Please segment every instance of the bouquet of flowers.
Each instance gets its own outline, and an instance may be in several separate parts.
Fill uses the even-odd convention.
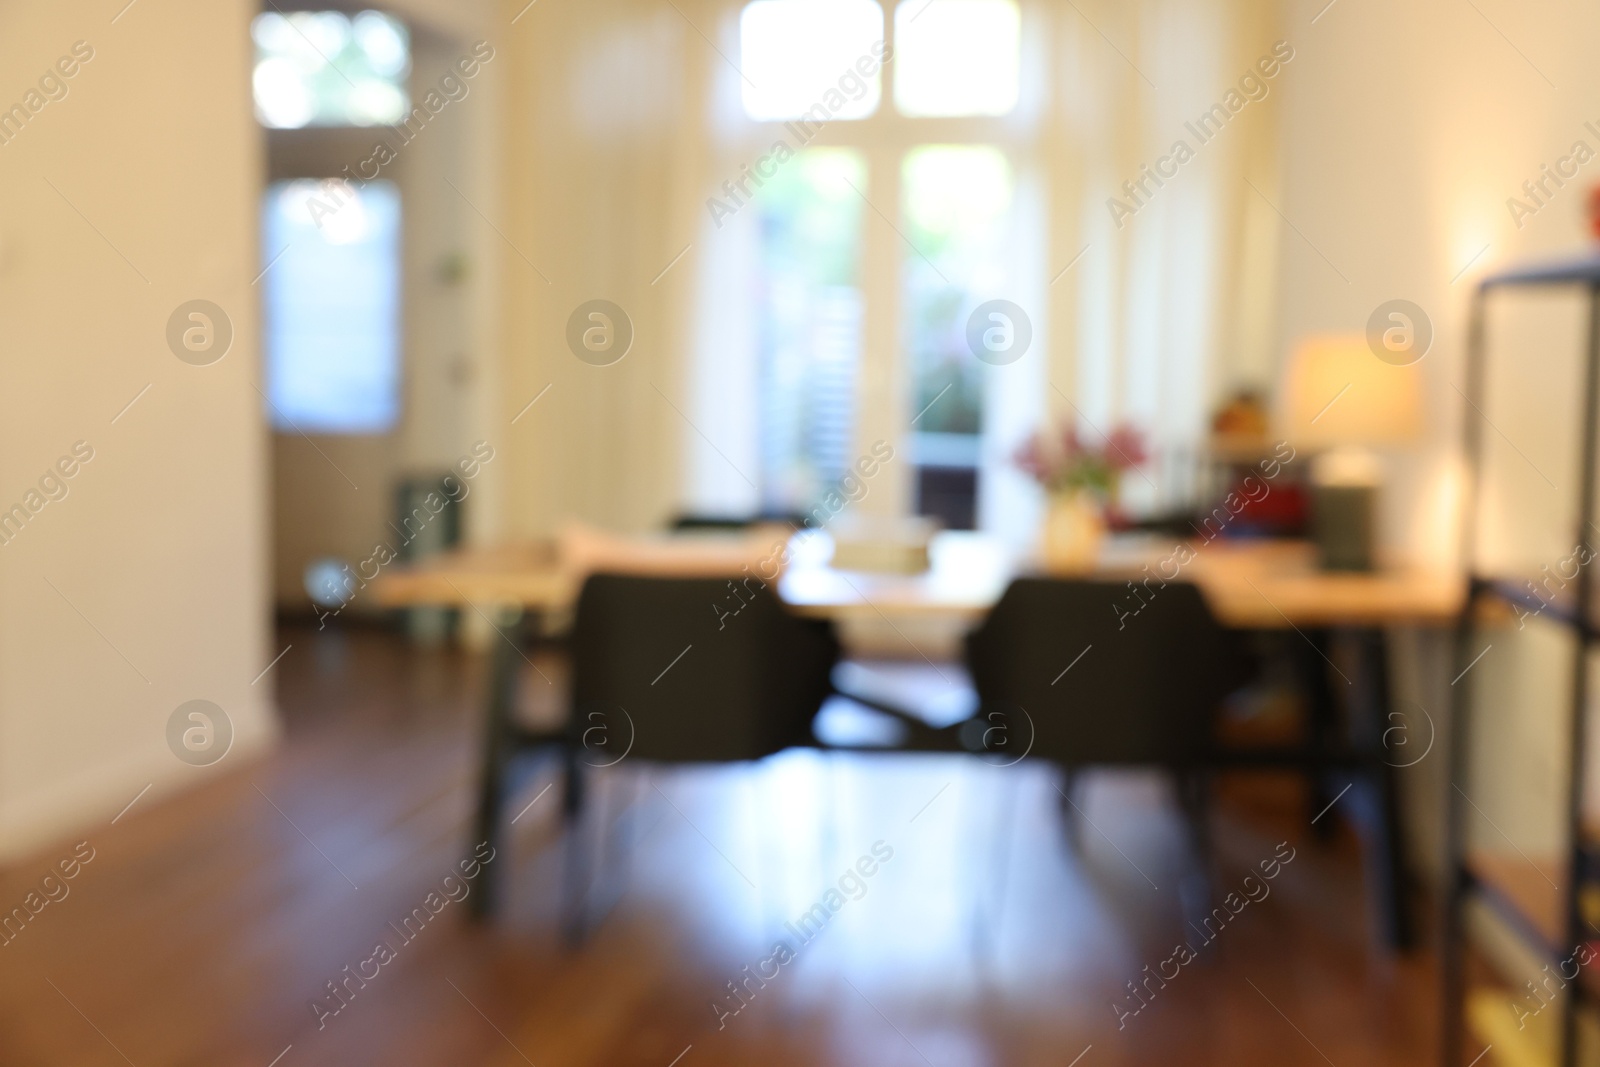
[[[1080,435],[1075,424],[1064,421],[1054,432],[1041,430],[1023,443],[1014,456],[1015,464],[1053,495],[1077,490],[1086,491],[1106,504],[1113,499],[1122,473],[1146,463],[1148,455],[1143,434],[1128,423],[1119,424],[1098,446],[1086,442]]]

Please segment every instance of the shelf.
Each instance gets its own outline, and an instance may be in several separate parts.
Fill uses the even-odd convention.
[[[1565,895],[1565,865],[1553,860],[1530,861],[1498,853],[1479,852],[1471,854],[1463,868],[1471,887],[1518,936],[1536,950],[1540,956],[1557,965],[1571,958],[1575,949],[1566,944]],[[1590,1003],[1600,1003],[1600,958],[1582,969],[1576,987]],[[1584,910],[1593,917],[1599,887],[1586,886]],[[1586,943],[1600,957],[1600,932]]]
[[[1472,575],[1472,587],[1482,595],[1489,595],[1506,604],[1523,609],[1529,616],[1574,630],[1582,639],[1591,640],[1600,635],[1600,618],[1594,618],[1595,610],[1586,626],[1578,617],[1572,596],[1565,590],[1548,598],[1542,598],[1526,588],[1532,578],[1524,577]]]
[[[1495,912],[1515,928],[1519,936],[1537,945],[1542,955],[1554,957],[1565,939],[1564,894],[1560,887],[1565,880],[1565,866],[1554,861],[1529,863],[1518,857],[1477,851],[1468,857],[1464,870],[1472,884],[1491,905]]]
[[[1460,803],[1450,804],[1451,877],[1448,903],[1452,936],[1461,936],[1461,910],[1468,898],[1478,900],[1543,959],[1540,965],[1559,972],[1575,951],[1568,925],[1573,914],[1580,916],[1588,932],[1578,935],[1591,952],[1600,945],[1600,846],[1592,826],[1573,827],[1576,847],[1553,863],[1484,853],[1460,854],[1467,814]],[[1454,997],[1465,977],[1460,970],[1463,953],[1446,953],[1444,1015],[1446,1038],[1443,1047],[1457,1067],[1462,1031],[1463,1023],[1494,1050],[1492,1062],[1516,1067],[1573,1062],[1584,1047],[1594,1048],[1599,1032],[1589,1009],[1600,1002],[1600,961],[1593,961],[1571,980],[1569,993],[1520,1025],[1514,1008],[1516,993],[1475,990],[1464,1003]],[[1489,274],[1477,283],[1468,332],[1466,405],[1481,415],[1488,373],[1488,296],[1495,291],[1517,287],[1576,286],[1587,290],[1591,326],[1584,352],[1587,382],[1594,383],[1600,369],[1600,246],[1590,246],[1561,260],[1525,265]],[[1561,627],[1576,637],[1582,678],[1587,675],[1587,652],[1600,632],[1600,602],[1578,611],[1574,581],[1547,597],[1548,567],[1542,575],[1472,574],[1464,626],[1481,620],[1475,609],[1487,609],[1490,624],[1525,624],[1529,617]],[[1591,714],[1583,688],[1575,685],[1568,700],[1569,754],[1575,766],[1565,786],[1567,811],[1580,810],[1589,762],[1584,727]],[[1468,515],[1477,516],[1479,479],[1483,473],[1481,436],[1476,419],[1466,418],[1463,446],[1470,465]],[[1583,441],[1594,442],[1600,432],[1593,396],[1578,396]],[[1584,527],[1599,521],[1592,492],[1576,494]],[[1464,767],[1463,737],[1451,738],[1451,767]],[[1452,700],[1459,712],[1471,698],[1464,686]]]
[[[1557,1036],[1556,1031],[1560,1016],[1553,1010],[1542,1011],[1519,1029],[1510,1006],[1512,995],[1509,990],[1484,987],[1470,991],[1467,999],[1466,1014],[1471,1030],[1480,1042],[1494,1050],[1491,1060],[1498,1067],[1554,1067],[1559,1060],[1556,1054]]]
[[[1600,286],[1600,253],[1587,253],[1562,260],[1529,265],[1485,277],[1479,281],[1479,290],[1499,287],[1580,284]]]

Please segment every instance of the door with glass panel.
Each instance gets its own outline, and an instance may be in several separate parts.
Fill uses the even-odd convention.
[[[980,305],[1018,298],[1028,264],[1013,245],[1017,225],[1015,155],[1028,134],[1013,117],[1019,99],[1020,15],[1013,0],[907,0],[886,9],[871,0],[755,0],[740,11],[740,89],[752,152],[764,150],[768,163],[747,190],[761,217],[758,295],[762,503],[766,507],[803,513],[877,437],[893,441],[900,464],[898,512],[930,513],[951,527],[972,527],[979,522],[986,438],[1003,400],[990,385],[1002,361],[979,359],[983,343],[1019,326],[1009,321],[993,330]],[[779,141],[792,149],[775,167],[770,161]],[[983,318],[974,350],[973,316]]]

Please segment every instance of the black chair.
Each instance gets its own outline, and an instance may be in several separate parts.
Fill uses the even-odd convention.
[[[803,619],[783,611],[773,593],[753,579],[677,578],[596,574],[586,580],[578,601],[570,642],[573,676],[571,745],[582,750],[593,721],[584,716],[625,714],[632,733],[630,758],[674,762],[755,760],[795,745],[809,744],[811,720],[832,687],[828,677],[840,651],[830,623]]]
[[[965,747],[1010,761],[1024,754],[1058,764],[1066,771],[1065,807],[1078,771],[1091,766],[1154,766],[1174,775],[1204,881],[1199,891],[1184,894],[1190,907],[1201,905],[1209,884],[1208,773],[1212,766],[1214,713],[1223,698],[1248,678],[1248,662],[1233,635],[1219,625],[1192,584],[1179,582],[1139,584],[1030,578],[1013,581],[984,623],[968,636],[966,657],[979,699],[979,714],[962,729]]]
[[[685,512],[675,515],[666,525],[671,532],[691,532],[742,531],[766,523],[786,525],[793,529],[800,529],[805,523],[805,515],[776,511],[763,511],[745,515],[728,515]]]
[[[756,580],[651,577],[599,574],[589,577],[580,593],[570,641],[572,689],[568,739],[567,812],[575,820],[583,806],[586,776],[591,769],[621,763],[685,763],[753,761],[795,746],[812,745],[812,720],[831,690],[830,674],[841,650],[830,623],[799,618],[784,611],[771,591]],[[583,933],[582,909],[590,874],[577,825],[569,825],[568,933]]]

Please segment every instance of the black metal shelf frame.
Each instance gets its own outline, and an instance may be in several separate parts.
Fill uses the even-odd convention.
[[[1575,543],[1586,544],[1596,517],[1597,450],[1600,439],[1600,253],[1579,259],[1515,269],[1483,278],[1474,292],[1469,323],[1464,444],[1469,471],[1462,548],[1470,579],[1468,594],[1455,634],[1456,671],[1465,672],[1476,652],[1472,638],[1476,605],[1486,596],[1528,609],[1539,608],[1541,616],[1572,630],[1576,637],[1570,682],[1569,774],[1565,813],[1568,846],[1568,875],[1561,890],[1564,942],[1552,946],[1538,923],[1513,898],[1481,880],[1468,866],[1465,848],[1465,794],[1458,788],[1451,789],[1446,838],[1449,873],[1442,951],[1442,1064],[1461,1067],[1464,1048],[1465,954],[1463,908],[1475,893],[1509,920],[1508,926],[1547,955],[1563,958],[1579,944],[1599,940],[1580,912],[1583,886],[1595,876],[1594,849],[1583,839],[1582,808],[1586,764],[1588,652],[1600,638],[1594,619],[1594,564],[1583,565],[1570,583],[1571,601],[1558,605],[1533,596],[1509,578],[1478,573],[1476,565],[1477,504],[1481,487],[1486,349],[1484,315],[1489,294],[1500,289],[1558,287],[1587,290],[1589,310],[1581,420],[1579,514]],[[1449,746],[1451,784],[1466,780],[1473,688],[1469,672],[1454,688]],[[1576,1065],[1577,1010],[1580,999],[1600,1000],[1594,991],[1577,981],[1561,1006],[1559,1060],[1563,1067]]]

